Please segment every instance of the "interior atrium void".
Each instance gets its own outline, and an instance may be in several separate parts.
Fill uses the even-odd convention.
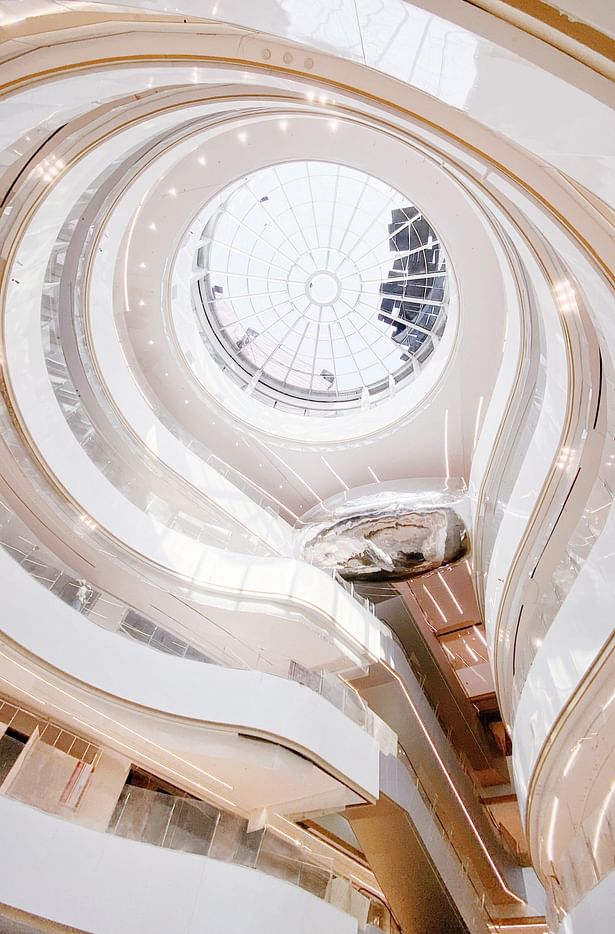
[[[615,887],[615,235],[615,13],[605,0],[146,0],[0,0],[0,934],[315,934],[612,934]]]
[[[447,301],[446,264],[439,239],[416,206],[378,179],[343,165],[313,162],[294,162],[268,167],[237,181],[221,192],[197,219],[204,229],[194,268],[203,274],[197,283],[212,354],[228,360],[227,369],[252,392],[289,403],[295,398],[330,414],[338,412],[343,404],[369,404],[387,398],[428,360],[445,326]]]

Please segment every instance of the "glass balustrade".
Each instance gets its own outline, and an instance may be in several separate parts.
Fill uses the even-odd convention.
[[[209,522],[180,510],[160,499],[135,479],[135,467],[129,463],[96,427],[81,400],[67,369],[62,343],[58,310],[61,302],[62,276],[67,276],[67,245],[79,219],[85,212],[96,189],[92,188],[82,194],[73,206],[59,234],[49,261],[41,304],[41,323],[46,361],[51,382],[59,404],[71,429],[93,461],[110,480],[137,505],[149,512],[162,511],[167,520],[175,519],[175,526],[200,541],[210,541],[220,547],[259,553],[269,553],[268,549],[246,530],[232,534],[215,521],[220,512],[217,503],[213,508],[213,521]],[[146,463],[148,470],[164,483],[168,481],[168,475],[154,456],[138,445],[100,387],[97,372],[90,361],[82,325],[83,296],[81,284],[87,250],[80,255],[75,281],[64,281],[64,288],[69,285],[67,299],[73,313],[73,325],[82,364],[97,405],[103,411],[115,438],[121,437],[123,449]],[[273,500],[265,490],[256,491],[256,486],[235,472],[234,484],[271,512]],[[215,468],[223,463],[202,445],[187,443],[194,440],[185,430],[177,436],[200,457]],[[87,232],[84,247],[90,244],[97,228],[93,223]],[[116,168],[112,164],[100,175],[99,182],[103,183]],[[174,420],[166,418],[166,428],[178,430]],[[151,401],[152,409],[159,413],[159,400]],[[201,513],[206,506],[204,500],[198,507]]]
[[[164,652],[194,660],[232,667],[245,667],[231,654],[224,653],[224,657],[210,657],[206,652],[167,630],[96,586],[80,578],[35,538],[29,528],[9,507],[7,501],[0,497],[0,545],[42,585],[96,624]],[[374,736],[384,729],[359,698],[356,692],[335,675],[322,672],[319,693]],[[67,502],[57,497],[50,498],[46,489],[43,494],[74,534],[95,544],[101,554],[115,560],[126,560],[126,552],[109,542],[88,517],[75,515]],[[25,451],[6,407],[0,406],[0,435],[23,475],[31,481],[35,489],[41,490],[41,479],[38,468]],[[369,610],[373,606],[355,594],[351,584],[336,578],[346,591]],[[281,674],[270,671],[265,660],[259,658],[253,666],[268,673]]]
[[[515,394],[515,409],[507,413],[507,422],[503,424],[484,476],[475,524],[473,548],[476,575],[484,589],[498,533],[519,476],[520,469],[537,427],[544,400],[546,381],[544,367],[540,367],[540,351],[544,342],[544,335],[541,330],[537,298],[530,287],[517,251],[504,229],[500,225],[498,231],[504,245],[520,291],[520,298],[526,319],[526,347],[518,382],[520,389]]]
[[[207,857],[252,868],[297,886],[354,914],[358,895],[361,916],[385,934],[399,934],[386,903],[360,885],[360,879],[350,874],[353,863],[332,850],[330,854],[314,844],[315,849],[268,825],[252,830],[247,819],[181,792],[150,773],[133,767],[125,784],[115,792],[115,805],[103,826],[96,818],[92,824],[92,802],[100,800],[106,810],[110,805],[108,775],[97,783],[98,767],[106,754],[105,750],[41,716],[0,698],[0,794],[73,823],[149,845]]]
[[[265,554],[270,553],[269,549],[245,528],[233,533],[214,522],[208,522],[183,510],[178,513],[174,506],[147,492],[135,478],[135,467],[127,464],[114,445],[110,444],[96,427],[80,398],[68,371],[61,341],[59,314],[62,275],[68,275],[65,267],[68,233],[72,233],[77,221],[89,204],[89,197],[83,195],[74,205],[59,235],[48,265],[42,301],[42,324],[46,361],[52,385],[60,406],[71,429],[90,457],[114,485],[137,505],[149,512],[157,508],[167,515],[166,522],[174,517],[178,528],[192,537],[234,550]],[[98,374],[90,359],[84,334],[83,315],[84,296],[82,286],[87,249],[97,225],[92,224],[87,234],[74,279],[70,281],[69,298],[73,315],[72,323],[80,352],[80,359],[90,387],[113,432],[114,438],[122,437],[122,447],[146,463],[147,469],[165,484],[169,478],[162,464],[142,446],[136,445],[132,436],[100,387]],[[160,400],[147,399],[161,422],[184,446],[228,480],[239,490],[271,514],[296,516],[272,495],[215,456],[207,447],[196,439],[160,406]],[[214,517],[221,513],[217,502],[213,508]],[[226,515],[235,527],[238,520]],[[201,512],[204,507],[204,501],[198,505]],[[140,388],[147,396],[147,387]]]
[[[464,919],[470,930],[480,930],[485,928],[485,924],[494,924],[493,918],[486,904],[484,887],[471,861],[464,850],[459,847],[452,832],[440,818],[437,808],[437,799],[431,795],[419,777],[404,749],[398,745],[398,757],[405,767],[410,778],[431,818],[425,828],[421,830],[421,839],[428,852],[435,856],[438,850],[437,844],[443,844],[456,865],[458,876],[458,885],[460,889],[455,898],[456,905],[465,905]],[[451,881],[447,885],[450,891]]]
[[[41,302],[41,322],[44,350],[51,382],[59,405],[75,435],[104,475],[137,506],[162,523],[195,539],[231,551],[248,551],[261,554],[271,553],[264,543],[244,532],[232,531],[213,521],[206,521],[166,500],[136,477],[133,457],[143,462],[143,447],[137,445],[118,414],[110,405],[100,385],[85,345],[82,289],[86,248],[95,232],[94,216],[85,240],[74,279],[69,282],[66,297],[72,308],[72,326],[80,351],[80,360],[97,405],[104,413],[113,437],[122,437],[126,457],[120,456],[115,448],[97,428],[83,404],[68,372],[62,344],[59,315],[61,278],[65,272],[68,245],[79,219],[84,215],[97,186],[91,186],[72,206],[58,237],[49,264]],[[286,507],[265,490],[221,460],[177,423],[155,400],[148,400],[163,424],[191,451],[272,515],[288,514]],[[164,484],[168,481],[168,474],[155,459],[148,458],[148,466]],[[336,578],[370,613],[374,607],[354,593],[352,586]],[[117,167],[111,163],[100,176],[99,182],[103,183]]]
[[[36,540],[27,526],[9,508],[6,502],[0,496],[0,546],[40,584],[91,621],[104,628],[139,642],[161,652],[199,662],[237,667],[232,660],[217,660],[124,603],[76,576],[71,570],[59,563],[57,557]],[[337,676],[329,672],[309,670],[291,659],[286,677],[313,690],[361,727],[373,735],[385,728],[368,708],[357,692]],[[253,668],[273,675],[263,658],[258,657]]]
[[[370,900],[367,923],[364,927],[360,928],[360,934],[402,934],[401,930],[395,921],[387,905],[380,900],[375,898],[364,890],[360,889],[363,894],[367,894]]]
[[[615,871],[615,784],[614,782],[601,807],[597,809],[578,826],[570,841],[553,865],[546,884],[548,917],[554,931],[560,925],[568,913],[597,885],[609,874]]]
[[[308,847],[278,834],[269,826],[249,831],[247,819],[221,810],[205,802],[185,796],[180,796],[125,784],[107,827],[107,833],[144,844],[205,857],[253,869],[303,889],[319,899],[331,902],[344,909],[339,897],[340,883],[360,898],[360,913],[367,918],[373,929],[384,934],[398,934],[398,929],[384,902],[362,889],[359,893],[351,874],[343,874],[339,866],[334,865],[334,859],[323,854],[314,855]],[[42,783],[29,780],[30,793],[25,797],[13,788],[7,796],[75,823],[81,823],[79,809],[58,811],[53,796],[45,795]],[[56,753],[55,772],[68,756],[56,750],[51,750]],[[71,760],[67,765],[67,777],[74,767]],[[29,770],[27,762],[21,772]]]
[[[0,524],[0,538],[3,545],[19,563],[41,583],[92,621],[109,629],[115,629],[126,636],[147,644],[153,648],[181,656],[211,663],[213,660],[119,601],[80,581],[69,570],[57,568],[57,560],[34,540],[28,528],[0,502],[0,511],[3,515]],[[287,677],[313,689],[361,726],[372,732],[374,724],[370,722],[370,711],[355,691],[331,673],[310,671],[291,661]],[[428,807],[433,811],[433,805],[408,762],[416,783]],[[351,595],[355,596],[353,586],[333,572],[334,576]],[[12,538],[6,533],[10,525]],[[369,602],[365,601],[366,608],[371,609]]]
[[[531,620],[531,627],[524,639],[517,639],[515,645],[513,698],[514,710],[518,703],[531,665],[548,631],[589,555],[601,532],[613,502],[612,484],[613,480],[613,455],[615,451],[615,443],[609,435],[606,440],[600,469],[582,513],[562,551],[561,556],[547,584],[540,595],[537,608]]]
[[[113,433],[113,443],[98,429],[82,401],[68,370],[62,345],[56,303],[52,302],[47,312],[43,309],[42,323],[46,333],[45,357],[51,384],[60,408],[69,427],[82,448],[104,476],[137,507],[164,525],[200,542],[226,550],[248,551],[249,553],[268,554],[269,550],[246,530],[239,531],[236,520],[232,519],[230,529],[220,524],[221,515],[219,509],[209,506],[205,496],[193,514],[187,497],[176,494],[170,499],[152,489],[168,490],[170,477],[163,467],[145,447],[137,444],[110,405],[105,403],[99,391],[97,400]],[[96,388],[96,375],[93,371],[87,374],[91,389]],[[205,512],[212,512],[212,519],[206,520],[197,514]],[[53,266],[53,261],[48,268],[46,287],[52,284],[49,280]],[[141,475],[143,463],[152,480]]]
[[[511,663],[514,674],[512,681],[512,708],[514,713],[530,668],[543,640],[603,529],[608,513],[613,504],[613,490],[615,486],[615,441],[607,431],[599,469],[581,516],[561,547],[561,556],[548,582],[543,587],[535,609],[530,617],[527,607],[523,617],[523,636],[514,640],[514,655]],[[511,498],[527,451],[531,449],[545,397],[546,377],[544,365],[529,355],[525,367],[526,388],[519,395],[519,404],[503,429],[486,476],[476,520],[474,549],[477,578],[484,589],[502,519],[510,508]],[[526,500],[538,499],[545,474],[534,491],[526,493],[522,508],[530,519],[531,507]],[[579,421],[584,418],[588,421],[581,437],[586,437],[591,427],[589,410],[576,413]],[[557,465],[562,468],[567,465],[567,448],[563,448]],[[535,299],[528,293],[525,300],[529,308]],[[542,345],[545,337],[537,332],[535,340]]]
[[[163,524],[192,538],[225,550],[246,551],[244,536],[212,522],[206,522],[181,510],[175,510],[171,504],[144,486],[142,479],[135,474],[134,464],[129,464],[97,429],[85,408],[70,377],[62,350],[57,312],[59,279],[52,283],[48,278],[45,287],[53,298],[47,303],[43,302],[43,325],[46,330],[47,343],[46,360],[56,398],[75,437],[103,474],[139,508]],[[279,503],[274,505],[266,492],[257,493],[253,483],[223,462],[200,442],[178,426],[174,420],[158,406],[157,415],[165,426],[194,453],[242,492],[251,497],[254,502],[271,513],[279,516],[283,507]],[[102,394],[97,392],[97,401],[104,409],[114,434],[125,438],[127,449],[142,461],[143,447],[136,447],[117,415],[106,403]],[[334,570],[331,576],[368,612],[373,613],[373,603],[356,592],[352,583],[345,580]],[[82,361],[91,387],[97,388],[96,373],[87,358],[83,356]],[[266,554],[271,553],[252,536],[248,536],[253,553]],[[66,250],[60,234],[58,250]],[[63,262],[57,268],[63,269]]]

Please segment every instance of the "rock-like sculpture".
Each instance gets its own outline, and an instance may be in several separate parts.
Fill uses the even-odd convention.
[[[379,486],[361,488],[348,494],[345,498],[337,497],[303,517],[304,527],[300,535],[301,556],[307,561],[322,568],[336,568],[344,579],[358,581],[395,581],[427,572],[463,557],[469,551],[469,541],[463,514],[465,505],[459,492],[445,489],[391,489],[391,483],[386,490]]]

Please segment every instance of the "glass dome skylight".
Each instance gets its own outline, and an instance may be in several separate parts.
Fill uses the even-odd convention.
[[[203,234],[197,254],[195,300],[211,352],[229,375],[271,405],[298,407],[313,414],[337,414],[382,401],[421,369],[433,352],[446,324],[447,286],[446,260],[436,233],[408,198],[378,179],[357,170],[335,164],[311,161],[286,163],[259,170],[228,186],[202,213]]]

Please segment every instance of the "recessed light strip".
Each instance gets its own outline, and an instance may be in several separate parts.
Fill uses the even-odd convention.
[[[0,656],[14,666],[25,672],[29,676],[34,678],[88,710],[123,730],[133,735],[138,739],[159,750],[184,765],[198,772],[226,788],[232,790],[233,786],[201,768],[186,760],[116,720],[93,707],[39,675],[31,669],[21,664],[0,650]],[[96,728],[92,727],[98,732],[118,742],[126,748],[131,750],[139,755],[146,755]],[[0,676],[0,679],[20,692],[20,687]],[[146,756],[151,761],[164,768],[168,768],[150,757]],[[63,712],[74,719],[80,719],[64,709]],[[186,778],[181,773],[171,770],[174,774]],[[204,789],[209,793],[216,794],[208,789]]]
[[[348,492],[350,488],[348,486],[323,455],[321,455],[321,459],[325,465],[336,478],[344,488]]]
[[[464,614],[460,605],[446,581],[442,573],[438,570],[437,575],[441,582],[447,591],[451,599],[457,608],[458,612],[462,615]]]

